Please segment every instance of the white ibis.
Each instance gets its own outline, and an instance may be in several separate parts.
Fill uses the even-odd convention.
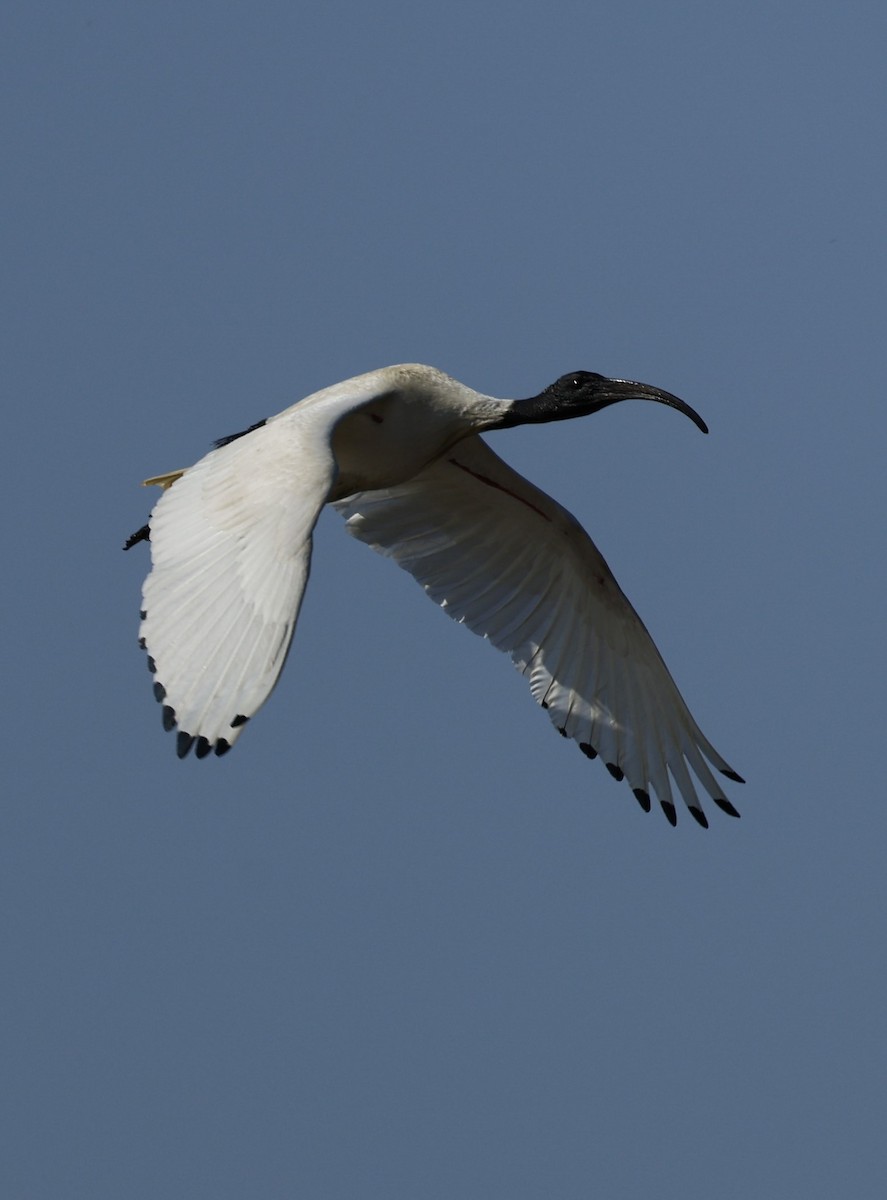
[[[688,404],[658,387],[588,372],[566,374],[539,394],[526,400],[504,400],[482,395],[432,367],[408,363],[376,370],[321,390],[240,434],[222,439],[192,467],[145,481],[165,489],[148,522],[125,545],[150,540],[153,566],[143,588],[140,634],[167,730],[177,729],[177,753],[183,758],[194,747],[197,758],[225,754],[272,691],[287,656],[309,572],[313,529],[322,506],[330,502],[345,518],[348,531],[406,569],[450,616],[508,653],[560,734],[576,741],[587,758],[600,757],[616,780],[626,779],[646,812],[653,790],[671,824],[677,823],[672,781],[698,823],[708,826],[690,772],[721,810],[738,817],[711,770],[743,782],[699,730],[648,633],[590,538],[569,512],[510,468],[479,436],[481,432],[583,416],[630,397],[659,402],[683,412],[705,433],[706,425]]]

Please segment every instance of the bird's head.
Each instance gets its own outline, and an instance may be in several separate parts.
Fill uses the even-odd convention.
[[[704,433],[708,432],[707,426],[699,415],[687,404],[675,395],[654,386],[634,381],[606,377],[595,372],[577,371],[562,376],[536,396],[525,400],[515,401],[503,425],[547,422],[591,414],[620,401],[630,399],[643,399],[665,404],[683,413]]]

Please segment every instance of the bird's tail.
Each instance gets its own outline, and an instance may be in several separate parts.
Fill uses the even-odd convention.
[[[184,469],[175,471],[149,478],[143,481],[143,486],[159,486],[165,490],[171,486],[184,474]]]

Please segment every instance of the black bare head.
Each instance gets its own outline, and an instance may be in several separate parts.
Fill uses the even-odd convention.
[[[593,372],[577,371],[562,376],[535,397],[514,402],[511,411],[503,423],[503,427],[567,419],[596,412],[612,404],[629,399],[643,399],[658,402],[676,409],[688,417],[704,433],[708,432],[706,424],[691,407],[675,395],[651,385],[628,380],[609,378]]]

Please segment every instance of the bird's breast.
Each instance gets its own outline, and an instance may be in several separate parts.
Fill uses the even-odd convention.
[[[383,398],[349,414],[338,423],[332,438],[332,447],[337,467],[337,479],[329,499],[335,500],[358,491],[374,490],[395,486],[411,478],[441,455],[470,430],[441,415]]]

